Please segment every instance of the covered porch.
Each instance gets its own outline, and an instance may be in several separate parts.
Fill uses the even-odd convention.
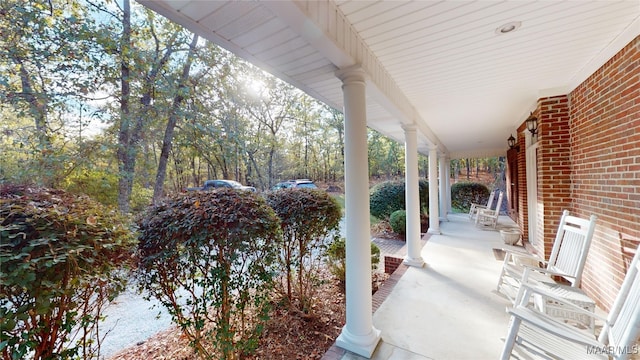
[[[441,224],[441,234],[426,234],[427,241],[420,253],[428,265],[423,268],[401,265],[388,282],[374,297],[383,297],[381,305],[376,309],[374,304],[373,323],[375,328],[382,330],[381,339],[371,358],[376,359],[495,359],[500,356],[509,319],[505,309],[510,304],[507,298],[495,290],[502,263],[494,254],[494,249],[511,248],[502,241],[498,230],[477,228],[466,214],[448,214],[449,221]],[[323,360],[346,359],[364,359],[359,355],[348,352],[334,345],[324,356]],[[498,228],[515,226],[514,222],[506,216],[500,216]]]
[[[640,182],[639,81],[637,62],[640,54],[640,5],[634,0],[613,2],[457,1],[271,1],[257,2],[138,0],[144,5],[299,88],[345,114],[345,183],[347,258],[346,323],[336,345],[368,358],[397,351],[426,358],[495,358],[501,349],[500,331],[506,331],[505,300],[492,292],[500,264],[490,250],[500,245],[499,232],[479,232],[450,214],[450,159],[507,155],[509,159],[509,208],[532,252],[547,256],[560,213],[566,208],[579,216],[599,215],[594,245],[586,264],[584,288],[604,308],[610,307],[625,270],[619,255],[624,241],[640,239],[638,186]],[[404,260],[410,267],[386,302],[372,315],[369,248],[369,206],[366,127],[370,127],[405,145],[407,208],[407,251]],[[420,250],[417,153],[429,155],[429,242]],[[536,118],[537,129],[526,129],[525,119]],[[515,144],[508,149],[507,139],[516,134]]]

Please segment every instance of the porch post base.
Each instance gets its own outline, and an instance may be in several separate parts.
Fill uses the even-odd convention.
[[[377,346],[380,339],[380,331],[373,326],[370,333],[366,335],[354,335],[349,332],[346,326],[344,326],[341,333],[336,340],[336,345],[341,348],[367,358],[370,359]]]
[[[440,229],[429,228],[427,233],[430,234],[440,235],[442,234],[440,230]]]
[[[421,268],[425,266],[425,263],[422,257],[415,258],[411,258],[407,255],[404,259],[403,262],[404,265]]]

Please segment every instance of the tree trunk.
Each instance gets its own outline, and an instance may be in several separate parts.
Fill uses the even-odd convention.
[[[118,137],[118,143],[117,154],[119,169],[118,196],[118,206],[121,212],[125,213],[129,212],[129,201],[131,193],[133,181],[133,173],[129,158],[130,146],[130,138],[129,129],[131,120],[130,115],[129,103],[130,97],[130,74],[129,61],[131,34],[130,9],[130,0],[123,0],[123,32],[121,42],[121,89],[120,112],[121,119]]]
[[[167,42],[165,51],[160,59],[156,58],[147,74],[140,74],[144,80],[142,86],[143,91],[140,99],[141,109],[133,123],[129,106],[130,94],[130,85],[129,80],[130,74],[129,63],[129,57],[131,53],[131,23],[130,0],[124,0],[123,7],[123,33],[121,53],[122,58],[121,63],[121,88],[122,92],[121,107],[121,113],[122,119],[120,124],[118,153],[120,176],[118,190],[118,205],[121,212],[126,213],[130,210],[130,202],[135,172],[136,158],[143,128],[147,120],[151,104],[152,95],[157,76],[168,61],[174,51],[174,44],[179,32],[175,31]],[[156,41],[156,56],[160,55],[160,46]]]
[[[470,159],[466,159],[465,164],[466,162],[466,172],[467,180],[470,180]]]
[[[264,183],[263,177],[260,171],[256,160],[255,159],[253,155],[255,152],[252,153],[248,152],[247,151],[248,158],[249,156],[250,161],[254,168],[256,172],[256,176],[258,179],[258,183],[261,185],[265,184]]]
[[[51,147],[51,140],[47,130],[48,97],[43,93],[43,89],[38,95],[32,84],[32,80],[30,75],[25,67],[21,58],[16,56],[11,56],[14,63],[19,66],[19,72],[23,96],[29,107],[29,110],[35,121],[35,125],[38,142],[38,149],[41,155],[39,161],[42,177],[41,177],[43,185],[49,187],[53,187],[56,185],[54,180],[55,176],[55,171],[53,167],[53,151]]]
[[[187,89],[186,83],[188,79],[193,56],[198,39],[198,35],[194,34],[190,45],[188,55],[182,71],[177,90],[175,95],[165,131],[156,177],[153,196],[153,203],[156,204],[163,195],[163,188],[168,160],[171,150],[174,131],[178,118],[178,111],[184,98],[183,94]]]

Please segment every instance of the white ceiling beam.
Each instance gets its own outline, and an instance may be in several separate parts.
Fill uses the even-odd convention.
[[[392,114],[398,117],[398,124],[415,123],[430,143],[438,146],[440,152],[446,153],[447,149],[419,115],[414,107],[369,48],[364,42],[333,1],[292,2],[288,1],[268,1],[263,3],[275,15],[307,41],[340,69],[359,64],[367,73],[370,95]]]

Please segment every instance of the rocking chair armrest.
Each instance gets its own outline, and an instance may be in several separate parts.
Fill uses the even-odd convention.
[[[507,309],[508,313],[514,318],[517,318],[538,328],[543,329],[550,334],[567,340],[571,342],[594,347],[601,347],[605,345],[601,343],[594,337],[592,337],[574,327],[556,320],[553,318],[545,314],[524,306],[517,306],[511,309]]]
[[[607,319],[593,312],[586,310],[572,302],[558,296],[548,291],[537,285],[533,284],[521,283],[521,291],[523,294],[515,305],[515,307],[526,307],[530,300],[529,298],[535,293],[558,302],[569,308],[573,311],[592,317],[598,320],[606,323]]]
[[[513,257],[517,257],[521,259],[526,259],[536,261],[540,263],[542,263],[546,265],[547,262],[543,259],[537,256],[527,253],[519,251],[515,251],[508,249],[504,248],[500,249],[505,252],[505,260],[508,256],[509,258]]]
[[[491,216],[492,216],[494,212],[495,214],[495,210],[493,210],[486,208],[478,208],[478,214],[483,214]]]
[[[528,276],[527,273],[533,271],[534,271],[550,276],[565,277],[569,277],[574,278],[574,276],[573,276],[544,268],[527,265],[526,264],[522,266],[526,269],[523,275],[523,282],[527,282],[525,281]]]
[[[476,209],[487,209],[488,207],[487,205],[477,204],[472,204],[472,208],[473,207]]]

